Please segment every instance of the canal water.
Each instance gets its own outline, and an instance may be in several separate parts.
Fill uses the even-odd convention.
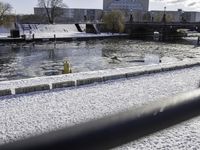
[[[68,42],[58,42],[56,43],[52,42],[23,44],[10,44],[0,45],[0,81],[9,80],[28,78],[34,77],[55,75],[62,74],[63,70],[63,64],[65,60],[69,62],[74,73],[78,72],[82,72],[114,68],[146,65],[150,63],[159,63],[159,58],[162,63],[168,62],[172,62],[181,61],[185,59],[192,59],[200,57],[200,47],[195,46],[195,42],[193,41],[183,40],[176,43],[166,43],[147,41],[131,40],[123,39],[119,40],[115,39],[107,39],[103,40],[80,41]],[[152,61],[153,58],[156,61]]]

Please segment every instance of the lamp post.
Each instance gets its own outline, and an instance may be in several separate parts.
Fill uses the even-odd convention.
[[[154,22],[154,12],[151,12],[151,21]]]
[[[129,20],[131,24],[133,22],[133,18],[132,9],[130,9],[130,19]]]
[[[186,22],[185,16],[183,11],[182,10],[181,17],[181,22]]]
[[[162,22],[166,23],[166,5],[164,8],[163,18]]]
[[[16,15],[16,8],[14,11],[15,23],[17,22]]]
[[[162,40],[165,41],[166,39],[166,35],[167,33],[165,24],[166,22],[166,7],[164,7],[163,17],[162,22],[164,23],[162,31]]]

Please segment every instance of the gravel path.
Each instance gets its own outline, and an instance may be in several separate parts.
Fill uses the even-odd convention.
[[[12,141],[39,134],[60,128],[70,126],[96,118],[98,118],[117,112],[124,110],[133,106],[140,106],[148,103],[148,102],[157,100],[192,90],[197,88],[200,80],[200,67],[192,67],[194,68],[185,69],[142,76],[129,79],[120,80],[105,83],[79,87],[80,88],[63,89],[51,91],[33,93],[25,95],[18,95],[0,98],[0,143],[6,143]],[[200,149],[200,116],[194,119],[171,128],[134,142],[117,149],[163,149]]]

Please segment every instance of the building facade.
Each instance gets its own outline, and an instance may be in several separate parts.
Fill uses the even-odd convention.
[[[129,11],[143,11],[147,12],[149,7],[149,0],[104,0],[103,3],[103,10],[107,11],[112,10],[116,10],[116,9],[120,10]]]
[[[55,20],[56,23],[73,23],[90,22],[96,22],[100,21],[100,20],[102,16],[103,10],[99,9],[77,9],[65,8],[61,8],[61,12],[60,14]],[[34,14],[38,16],[46,16],[46,12],[44,8],[41,8],[38,7],[34,8]]]
[[[148,16],[149,2],[149,0],[103,0],[103,8],[104,14],[114,10],[120,10],[124,14],[126,22],[130,21],[131,20],[135,22],[147,21],[147,17],[144,16]]]
[[[166,12],[162,11],[152,11],[150,12],[152,21],[156,22],[160,22],[164,19],[163,18],[165,12],[166,18],[166,22],[200,22],[200,12],[193,12],[187,11],[183,11],[180,9],[176,11],[164,11]]]

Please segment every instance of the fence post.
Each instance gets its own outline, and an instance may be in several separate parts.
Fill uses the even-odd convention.
[[[56,34],[54,34],[54,40],[56,43]]]
[[[200,45],[200,36],[198,36],[197,45]]]

